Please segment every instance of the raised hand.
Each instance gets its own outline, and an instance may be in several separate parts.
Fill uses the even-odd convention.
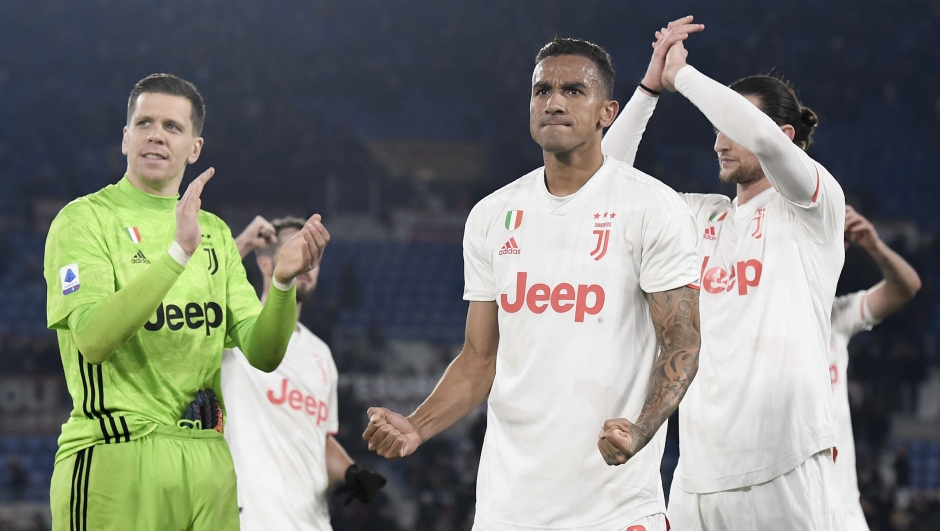
[[[250,252],[256,250],[265,248],[277,242],[276,231],[273,225],[260,215],[255,217],[252,221],[235,240],[240,255],[243,259]]]
[[[320,214],[314,214],[305,224],[303,228],[286,242],[278,252],[277,263],[273,275],[275,280],[283,284],[288,283],[298,275],[308,272],[319,265],[325,248],[331,237],[322,222]]]
[[[178,203],[176,209],[176,233],[175,240],[188,255],[194,254],[200,243],[202,235],[198,220],[198,214],[201,207],[201,194],[205,185],[214,175],[214,168],[210,168],[201,174],[191,183]]]
[[[680,69],[687,65],[686,59],[689,53],[685,50],[683,42],[679,41],[672,45],[667,51],[664,69],[663,68],[662,83],[663,87],[670,91],[674,92],[677,90],[675,86],[675,79]]]
[[[387,409],[374,407],[367,410],[371,420],[361,438],[368,443],[368,449],[387,459],[392,460],[409,455],[415,451],[422,441],[416,430],[409,420],[403,416]]]
[[[624,464],[645,446],[649,439],[647,435],[643,433],[641,428],[624,418],[607,420],[604,424],[603,428],[599,434],[598,448],[608,465],[616,466]]]
[[[845,234],[850,242],[867,250],[872,250],[876,248],[880,242],[880,238],[871,222],[848,205],[846,205],[845,229]]]
[[[654,51],[645,76],[642,81],[643,86],[658,92],[662,90],[662,76],[668,50],[677,42],[684,41],[690,34],[704,30],[704,24],[692,24],[693,16],[690,15],[670,22],[666,28],[662,28],[654,34],[657,40],[651,44]]]

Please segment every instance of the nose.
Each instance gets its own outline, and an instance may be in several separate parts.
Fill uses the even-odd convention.
[[[719,154],[730,149],[730,139],[719,131],[716,136],[716,140],[714,146],[714,151]]]
[[[154,143],[162,146],[165,142],[161,128],[157,127],[150,128],[147,138],[148,142]]]
[[[551,115],[565,114],[566,110],[565,99],[563,95],[557,92],[553,92],[546,101],[545,113]]]

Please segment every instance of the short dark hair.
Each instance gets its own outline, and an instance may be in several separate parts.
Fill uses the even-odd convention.
[[[294,216],[287,216],[270,221],[275,230],[275,236],[279,237],[284,230],[291,229],[301,230],[305,227],[306,220],[302,218]],[[277,243],[258,250],[255,252],[262,255],[274,256],[284,242],[278,239]]]
[[[784,80],[768,75],[755,75],[738,80],[731,84],[730,88],[745,96],[749,95],[757,97],[760,103],[758,107],[780,126],[788,124],[795,128],[793,142],[805,151],[812,143],[812,136],[819,121],[817,115],[810,108],[803,106],[791,84]]]
[[[195,136],[199,136],[202,131],[205,119],[206,109],[203,98],[193,83],[171,74],[158,73],[147,76],[136,83],[128,99],[127,114],[128,125],[136,108],[138,97],[143,93],[156,93],[186,97],[191,103],[191,118]]]
[[[541,48],[535,58],[536,65],[547,57],[566,55],[575,55],[589,58],[597,67],[600,74],[602,87],[607,99],[613,99],[615,76],[615,71],[612,65],[612,59],[608,52],[598,45],[582,39],[563,38],[555,37]]]

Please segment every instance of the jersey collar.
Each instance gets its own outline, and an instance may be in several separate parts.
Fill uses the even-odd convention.
[[[117,185],[118,189],[136,205],[148,209],[160,211],[171,211],[175,209],[179,198],[178,194],[174,197],[167,197],[152,195],[142,191],[134,186],[128,179],[126,173]]]
[[[568,200],[559,205],[555,200],[556,196],[552,196],[547,189],[545,181],[544,167],[539,169],[534,184],[536,191],[537,202],[543,211],[550,215],[565,215],[573,210],[584,201],[584,197],[590,196],[592,190],[600,186],[602,181],[606,178],[616,164],[616,160],[605,156],[604,162],[594,175],[577,191],[567,196]]]

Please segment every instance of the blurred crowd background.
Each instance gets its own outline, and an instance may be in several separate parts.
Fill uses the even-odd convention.
[[[476,470],[486,421],[480,410],[403,461],[381,462],[368,454],[360,438],[369,405],[382,405],[407,414],[428,394],[462,343],[467,304],[461,300],[463,277],[460,239],[470,207],[486,194],[541,165],[541,153],[527,131],[529,85],[535,51],[554,35],[583,37],[609,49],[617,72],[616,98],[624,104],[647,68],[654,31],[677,17],[692,13],[707,29],[688,42],[689,62],[721,83],[767,71],[791,80],[822,120],[810,153],[841,181],[849,203],[874,222],[882,238],[918,269],[925,286],[908,306],[850,344],[849,382],[863,505],[873,531],[940,529],[940,309],[935,289],[940,279],[940,183],[940,1],[721,0],[672,2],[479,0],[475,2],[376,0],[318,1],[184,0],[5,0],[0,3],[0,475],[0,531],[48,528],[48,487],[59,428],[70,408],[54,334],[46,329],[42,252],[48,224],[66,202],[121,179],[126,162],[119,149],[128,93],[137,80],[153,72],[172,72],[196,83],[208,101],[205,150],[188,177],[214,165],[217,174],[203,194],[203,207],[222,216],[237,234],[255,216],[322,213],[332,235],[314,301],[304,308],[303,322],[331,345],[340,373],[340,441],[356,459],[387,474],[390,484],[372,505],[333,503],[334,530],[468,531],[472,521]],[[681,191],[735,193],[718,183],[711,125],[680,96],[664,94],[642,143],[635,166]],[[880,279],[878,269],[862,250],[848,249],[839,294],[869,287]],[[674,420],[662,471],[667,492],[679,451]],[[250,279],[260,275],[248,259]]]

